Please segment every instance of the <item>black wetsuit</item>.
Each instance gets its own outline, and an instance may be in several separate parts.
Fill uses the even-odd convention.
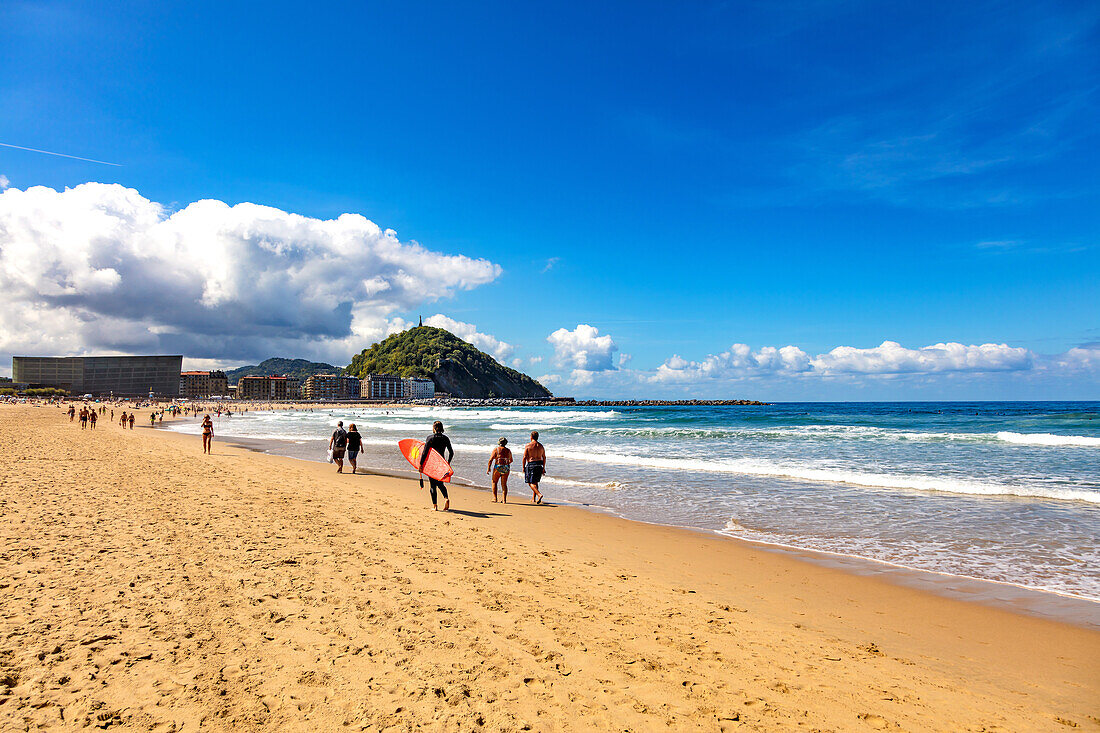
[[[453,459],[454,452],[448,437],[442,433],[434,433],[425,440],[425,447],[422,456],[420,466],[421,470],[427,458],[429,449],[433,449],[449,463]],[[435,479],[429,478],[430,486],[430,493],[433,505],[437,504],[437,489],[445,500],[449,500],[445,483]]]

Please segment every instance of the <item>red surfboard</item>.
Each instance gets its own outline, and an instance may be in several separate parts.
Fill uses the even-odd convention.
[[[449,482],[453,474],[453,470],[447,461],[434,449],[430,449],[422,471],[427,476],[438,481]],[[398,443],[399,448],[406,459],[414,468],[420,471],[420,463],[422,452],[425,446],[424,442],[413,439],[402,439]]]

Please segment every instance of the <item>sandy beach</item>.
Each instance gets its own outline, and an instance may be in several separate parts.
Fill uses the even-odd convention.
[[[145,428],[125,432],[108,421],[85,433],[56,407],[0,406],[0,645],[0,730],[105,727],[141,730],[819,730],[1000,731],[1100,729],[1100,632],[855,575],[729,539],[622,520],[570,507],[493,504],[487,491],[454,489],[451,513],[434,513],[416,482],[388,477],[337,475],[331,466],[260,454],[215,441],[213,456],[202,456],[198,439]]]

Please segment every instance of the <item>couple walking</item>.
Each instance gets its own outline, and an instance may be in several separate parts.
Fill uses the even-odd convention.
[[[344,430],[343,421],[338,421],[337,426],[330,439],[329,448],[332,454],[332,461],[338,466],[337,473],[343,473],[343,465],[345,454],[354,474],[357,469],[357,458],[362,446],[362,437],[354,423],[349,424],[348,430]]]
[[[545,473],[546,454],[544,447],[539,441],[539,431],[532,431],[530,435],[531,441],[523,448],[522,467],[524,471],[524,480],[532,490],[532,503],[542,504],[543,496],[539,489],[539,484]],[[492,483],[493,501],[497,503],[497,487],[499,481],[503,494],[503,503],[507,503],[508,487],[507,483],[513,458],[511,450],[507,448],[507,438],[501,437],[498,441],[498,447],[493,450],[489,460],[487,473],[491,475]]]

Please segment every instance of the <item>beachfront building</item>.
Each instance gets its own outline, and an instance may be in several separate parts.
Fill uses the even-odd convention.
[[[360,398],[361,382],[358,378],[349,376],[332,374],[315,374],[308,378],[302,386],[302,398],[309,400],[343,400],[356,399]]]
[[[270,377],[258,375],[249,375],[240,377],[236,386],[236,398],[240,400],[269,400],[271,392]]]
[[[369,374],[361,383],[360,396],[366,399],[397,400],[402,398],[404,393],[403,389],[404,385],[403,380],[397,376],[385,374]]]
[[[249,375],[241,377],[238,381],[236,393],[237,399],[248,400],[275,401],[283,401],[298,398],[298,382],[297,378],[275,375]]]
[[[222,371],[187,371],[181,373],[179,394],[181,398],[190,399],[200,399],[218,396],[225,396],[229,395],[227,375]]]
[[[433,380],[429,378],[415,377],[403,379],[403,394],[405,399],[417,400],[418,399],[432,399],[435,395],[435,385]]]
[[[30,387],[52,387],[66,390],[72,394],[92,394],[96,396],[141,396],[176,397],[179,393],[183,355],[150,355],[145,356],[59,357],[38,357],[14,356],[12,362],[13,382],[26,383]]]
[[[286,376],[286,395],[288,400],[296,400],[301,398],[301,381],[298,377]]]

